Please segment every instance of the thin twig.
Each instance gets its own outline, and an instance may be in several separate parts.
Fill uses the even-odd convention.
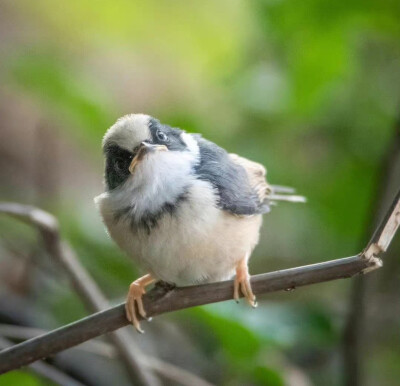
[[[12,324],[0,323],[0,335],[8,339],[15,341],[24,341],[48,333],[48,331],[40,328],[30,327]],[[85,352],[100,355],[106,358],[112,359],[118,357],[114,346],[105,342],[98,340],[90,340],[79,345],[74,349],[79,349]],[[8,346],[12,346],[11,342]]]
[[[64,268],[78,294],[82,299],[89,310],[93,312],[98,312],[109,307],[109,303],[95,282],[80,262],[71,246],[60,237],[58,222],[56,218],[47,212],[37,208],[13,203],[0,203],[0,213],[2,212],[13,216],[38,228],[42,235],[47,252]],[[159,381],[149,372],[153,370],[170,380],[173,374],[173,381],[178,381],[184,385],[193,385],[193,379],[197,379],[195,384],[204,385],[209,384],[193,374],[176,366],[154,358],[146,357],[136,348],[136,344],[132,338],[128,331],[121,330],[112,332],[109,337],[117,349],[119,355],[123,360],[135,384],[141,384],[138,375],[141,376],[143,382],[152,386],[158,385]],[[151,362],[153,365],[146,364]]]
[[[23,366],[41,358],[49,356],[93,338],[125,326],[129,323],[125,316],[123,303],[107,310],[92,315],[46,334],[19,344],[0,352],[0,374]],[[251,280],[253,291],[256,295],[269,292],[295,288],[301,286],[337,279],[349,277],[362,272],[372,265],[368,260],[359,255],[352,257],[301,267],[253,276]],[[167,291],[158,286],[143,297],[148,316],[153,316],[190,307],[232,299],[233,287],[233,280],[205,285],[177,288]]]
[[[42,361],[37,361],[29,365],[29,369],[38,375],[58,385],[63,386],[84,386],[83,384],[72,377],[68,375],[56,368]],[[4,337],[0,336],[0,348],[11,347],[13,343]]]
[[[367,248],[358,255],[326,262],[294,268],[253,276],[251,280],[253,291],[256,295],[308,285],[343,278],[347,278],[362,273],[366,273],[378,268],[383,264],[377,254],[385,251],[388,245],[381,240],[391,240],[400,223],[400,190],[395,198],[391,207]],[[46,334],[11,347],[0,352],[0,374],[33,362],[38,359],[49,356],[98,336],[115,330],[128,324],[124,311],[124,303],[106,310],[92,315]],[[224,282],[170,289],[159,285],[142,298],[149,317],[186,308],[232,299],[233,287],[233,281],[224,281]],[[392,212],[395,212],[393,226],[386,226],[392,222]]]
[[[140,358],[139,358],[143,365],[157,373],[164,378],[181,385],[186,386],[211,386],[211,384],[186,370],[156,358],[142,354]],[[0,324],[0,335],[10,339],[21,340],[31,339],[40,335],[46,334],[48,331],[42,329],[20,326],[4,324]],[[92,340],[72,348],[95,354],[108,358],[116,358],[117,354],[114,347],[108,343]],[[6,346],[12,346],[11,342]]]

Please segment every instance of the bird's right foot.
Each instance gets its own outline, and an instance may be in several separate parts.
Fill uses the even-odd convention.
[[[137,331],[141,333],[144,333],[140,325],[139,318],[147,319],[146,312],[143,305],[142,297],[145,293],[145,287],[156,280],[149,274],[138,279],[131,283],[126,300],[125,306],[126,316],[130,323],[131,322]],[[137,305],[137,311],[135,310]]]

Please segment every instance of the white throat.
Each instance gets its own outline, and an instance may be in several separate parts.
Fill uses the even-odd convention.
[[[116,212],[125,211],[129,208],[129,216],[133,216],[135,221],[139,221],[145,216],[157,214],[167,204],[175,204],[177,201],[185,192],[194,179],[193,174],[193,167],[198,161],[198,155],[190,151],[184,151],[180,152],[172,151],[162,152],[150,153],[136,166],[133,174],[119,187],[114,190],[105,193],[112,208]]]

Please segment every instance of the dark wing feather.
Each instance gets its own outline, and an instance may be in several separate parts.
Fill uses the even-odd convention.
[[[258,197],[260,202],[264,202],[270,194],[272,190],[270,186],[266,180],[266,170],[264,166],[258,163],[239,156],[231,153],[229,155],[233,162],[243,167],[246,172],[251,186],[255,191]]]
[[[251,215],[265,213],[269,211],[269,206],[264,203],[265,194],[261,185],[254,179],[252,174],[247,171],[242,162],[238,162],[238,156],[233,156],[229,154],[223,149],[211,142],[204,139],[197,135],[196,137],[200,150],[200,162],[196,167],[195,172],[199,179],[205,180],[211,183],[218,193],[219,199],[218,205],[224,210],[237,215]]]

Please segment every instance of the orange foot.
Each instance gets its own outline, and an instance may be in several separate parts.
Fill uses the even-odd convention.
[[[234,282],[234,293],[233,298],[239,303],[239,287],[244,296],[248,302],[253,308],[257,308],[257,303],[255,295],[253,293],[250,282],[250,276],[248,272],[247,260],[248,260],[247,256],[241,260],[238,264],[236,268],[236,276]]]
[[[138,332],[143,333],[143,331],[140,326],[138,313],[141,317],[146,319],[146,313],[143,306],[142,297],[145,293],[145,287],[150,284],[156,280],[149,274],[147,274],[131,283],[128,293],[125,305],[126,316],[130,323],[131,322]],[[138,314],[137,313],[135,307],[136,303]]]

